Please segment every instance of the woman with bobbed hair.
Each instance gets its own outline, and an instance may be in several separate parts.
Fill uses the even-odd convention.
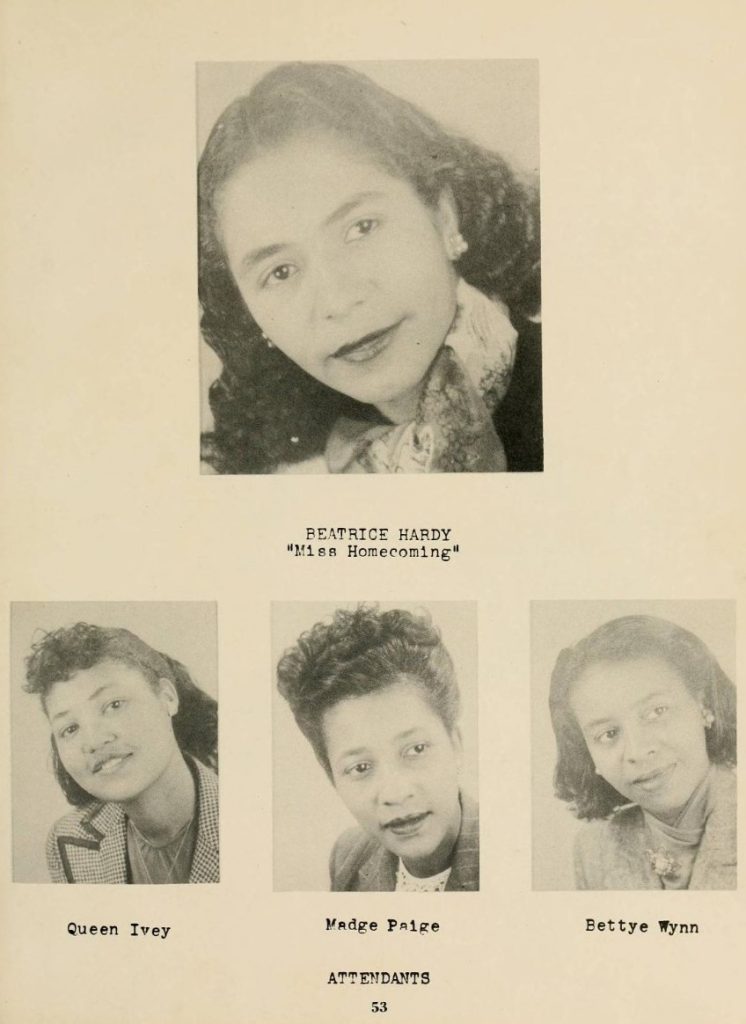
[[[736,882],[736,691],[707,646],[696,635],[669,621],[652,616],[636,615],[611,620],[559,655],[551,678],[550,707],[558,751],[555,779],[556,796],[570,804],[576,817],[593,822],[578,834],[575,852],[576,884],[580,889],[732,889]]]
[[[462,745],[458,723],[460,700],[453,664],[438,631],[426,615],[400,610],[383,611],[364,605],[352,610],[337,610],[331,622],[318,622],[283,655],[278,666],[278,687],[336,791],[359,824],[339,837],[329,859],[332,891],[464,891],[479,889],[478,818],[476,806],[460,788]]]
[[[55,775],[74,810],[56,822],[47,840],[47,862],[53,882],[162,884],[218,882],[219,878],[217,751],[217,702],[195,685],[184,665],[155,649],[126,629],[101,627],[81,622],[42,635],[26,660],[28,693],[38,694],[51,727],[51,743]]]
[[[542,469],[538,193],[532,182],[520,180],[503,158],[441,128],[431,117],[352,69],[340,65],[296,63],[276,67],[225,110],[213,127],[199,163],[199,271],[203,337],[222,361],[222,372],[209,391],[215,428],[203,437],[203,459],[218,473],[329,472],[402,472],[534,470]]]

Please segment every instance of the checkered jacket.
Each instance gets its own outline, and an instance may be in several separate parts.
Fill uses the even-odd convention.
[[[343,833],[336,842],[331,855],[330,863],[331,891],[395,891],[398,858],[360,828],[353,828]],[[479,829],[478,806],[462,793],[462,822],[445,891],[479,891]]]
[[[48,835],[46,850],[48,867],[52,881],[57,883],[102,884],[131,883],[131,876],[127,854],[127,817],[120,804],[96,802],[74,810],[57,821]],[[188,883],[215,883],[219,881],[219,846],[218,779],[216,773],[195,760],[187,759],[197,784],[198,818],[197,838]]]

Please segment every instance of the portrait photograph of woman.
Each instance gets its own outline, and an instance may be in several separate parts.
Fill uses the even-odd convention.
[[[277,666],[273,716],[275,890],[299,891],[360,891],[459,892],[479,890],[479,843],[476,765],[476,607],[468,603],[432,602],[425,605],[364,603],[340,606],[321,603],[274,604],[272,646]]]
[[[734,685],[735,607],[731,602],[534,602],[532,614],[532,640],[534,655],[534,887],[625,890],[713,890],[736,889],[736,690]],[[548,789],[551,778],[555,798],[567,809],[564,818],[549,807]],[[550,719],[555,743],[547,742]]]
[[[219,846],[215,605],[186,603],[17,603],[12,608],[14,687],[13,696],[13,822],[14,880],[79,884],[171,884],[219,882]]]
[[[219,474],[493,472],[543,470],[538,125],[538,63],[530,60],[202,65],[198,66],[199,167],[198,176],[203,472]]]

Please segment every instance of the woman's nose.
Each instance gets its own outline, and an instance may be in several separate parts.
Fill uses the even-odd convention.
[[[366,287],[364,281],[355,270],[340,259],[329,259],[319,262],[315,275],[314,312],[316,321],[330,321],[343,320],[365,301]]]
[[[652,737],[648,734],[644,728],[638,727],[628,727],[625,733],[624,757],[630,763],[638,763],[654,753],[656,748]]]
[[[381,804],[390,805],[404,804],[413,792],[413,787],[407,772],[402,769],[393,768],[382,772],[379,778],[378,800]]]
[[[92,723],[82,728],[82,747],[85,753],[94,753],[107,743],[112,741],[114,737],[112,730],[106,725]]]

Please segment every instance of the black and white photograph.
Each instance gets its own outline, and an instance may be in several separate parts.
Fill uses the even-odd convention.
[[[274,778],[274,866],[276,890],[329,891],[465,892],[479,890],[479,841],[476,728],[476,605],[469,603],[369,603],[336,605],[320,603],[274,603],[272,644],[276,670],[273,718]]]
[[[198,603],[127,603],[33,602],[12,605],[13,878],[19,882],[78,884],[169,884],[219,882],[218,742],[216,605]]]
[[[199,284],[202,340],[203,471],[222,474],[341,473],[537,472],[543,469],[538,116],[538,61],[530,60],[359,62],[355,63],[205,64],[198,65],[199,173]]]
[[[602,1016],[617,1024],[745,1024],[746,887],[738,872],[737,686],[738,652],[746,649],[744,244],[743,3],[671,4],[635,0],[430,3],[309,2],[2,0],[0,352],[0,656],[6,671],[6,713],[0,720],[6,799],[0,802],[0,1017],[4,1024],[572,1024]]]
[[[737,881],[736,774],[737,744],[736,693],[734,682],[735,604],[715,601],[650,602],[571,601],[532,603],[532,640],[534,725],[534,888],[597,890],[735,890]],[[555,799],[567,811],[564,820],[548,802],[551,782]]]

